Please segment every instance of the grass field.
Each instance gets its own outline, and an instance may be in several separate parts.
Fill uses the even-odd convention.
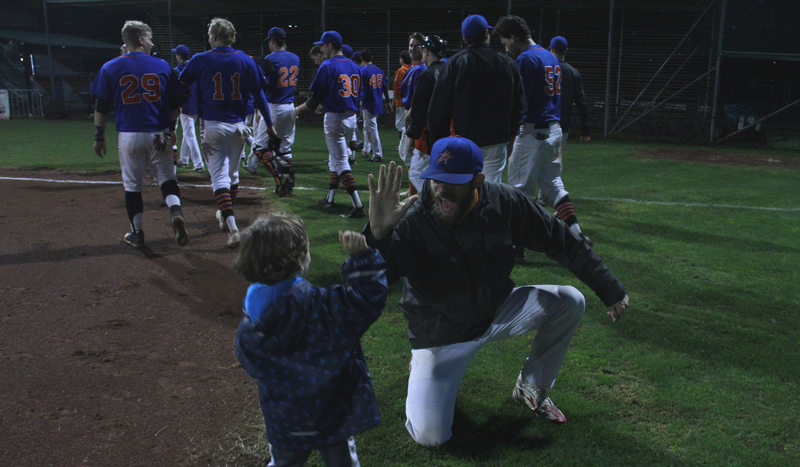
[[[542,255],[529,254],[527,261],[513,270],[516,284],[572,284],[587,296],[587,310],[551,396],[571,422],[564,426],[551,426],[537,420],[509,398],[514,382],[534,335],[494,343],[481,350],[468,371],[459,394],[453,440],[435,450],[416,446],[404,430],[404,402],[410,350],[398,301],[400,286],[395,283],[384,314],[362,339],[383,417],[382,425],[357,437],[359,454],[364,465],[519,465],[546,464],[796,465],[800,456],[800,324],[800,170],[670,161],[646,156],[654,149],[709,149],[704,147],[670,146],[595,140],[584,147],[571,140],[565,155],[564,181],[573,198],[582,227],[595,240],[595,248],[626,285],[631,297],[629,309],[618,324],[611,323],[600,300],[570,273]],[[294,155],[299,187],[292,198],[269,198],[274,209],[299,214],[309,226],[313,259],[309,279],[316,284],[336,283],[344,256],[335,234],[340,229],[361,230],[364,220],[341,219],[316,207],[327,183],[326,151],[320,126],[299,126]],[[103,161],[92,155],[92,123],[63,121],[0,121],[0,159],[3,167],[117,170],[114,131],[107,131],[110,155]],[[254,404],[251,426],[243,428],[238,448],[220,447],[219,464],[266,455],[261,415]],[[354,172],[363,199],[367,202],[366,175],[378,167],[360,158]],[[395,155],[396,131],[382,131],[385,155]],[[797,158],[797,152],[762,149],[751,152]],[[344,212],[348,197],[341,192],[337,198]],[[242,185],[254,176],[244,173]]]

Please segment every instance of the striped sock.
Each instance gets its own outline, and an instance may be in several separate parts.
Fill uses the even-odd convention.
[[[233,215],[233,202],[230,191],[227,189],[223,188],[215,191],[215,197],[216,203],[224,218],[226,218]]]
[[[564,221],[567,225],[571,225],[577,222],[577,218],[573,204],[568,195],[563,197],[555,207],[557,217]]]
[[[345,171],[340,175],[341,179],[342,185],[348,193],[352,195],[355,190],[355,180],[353,175],[351,171]]]

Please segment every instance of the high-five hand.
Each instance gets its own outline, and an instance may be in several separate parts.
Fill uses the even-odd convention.
[[[378,180],[376,185],[373,174],[368,174],[369,189],[370,193],[369,212],[370,228],[373,235],[377,240],[387,237],[393,228],[400,220],[404,214],[417,199],[419,195],[414,195],[401,202],[399,200],[400,187],[403,179],[402,168],[393,161],[389,163],[388,173],[384,164],[380,165]]]

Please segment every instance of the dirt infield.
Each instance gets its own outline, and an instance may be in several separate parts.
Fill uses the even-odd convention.
[[[148,250],[134,250],[121,241],[127,227],[122,185],[50,183],[1,179],[0,270],[2,277],[0,314],[0,465],[146,465],[206,464],[219,462],[210,453],[233,450],[237,435],[253,430],[253,414],[257,412],[255,384],[238,366],[233,346],[246,283],[230,270],[233,253],[224,247],[225,237],[214,220],[215,207],[210,188],[182,188],[190,242],[185,248],[175,245],[157,186],[145,188],[144,228]],[[242,189],[235,211],[240,224],[246,225],[267,208],[262,192]],[[119,173],[80,175],[49,172],[0,170],[0,176],[120,181]],[[207,174],[183,177],[185,183],[209,184]]]
[[[742,153],[706,150],[666,149],[657,149],[655,150],[640,151],[641,154],[647,157],[680,161],[711,163],[716,164],[741,165],[760,167],[766,167],[800,169],[800,159],[770,155],[748,154]]]

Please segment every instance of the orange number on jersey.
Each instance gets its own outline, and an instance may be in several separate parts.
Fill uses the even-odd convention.
[[[222,77],[221,72],[217,72],[212,76],[215,86],[215,91],[213,97],[214,100],[224,100],[225,98],[222,89]],[[231,99],[236,100],[241,99],[240,88],[240,74],[237,72],[231,76],[231,80],[233,85]]]
[[[278,70],[280,75],[279,78],[279,86],[282,87],[297,86],[297,76],[299,71],[297,66],[291,66],[290,68],[282,67]]]
[[[351,96],[353,94],[350,79],[347,75],[343,74],[339,74],[338,81],[342,88],[338,90],[338,94],[342,97],[346,98]]]
[[[558,64],[555,69],[551,66],[545,66],[545,78],[547,82],[546,92],[548,96],[559,95],[561,94],[561,69]]]
[[[383,84],[383,75],[379,74],[371,74],[369,82],[370,86],[374,89],[378,89],[382,88]]]
[[[141,95],[135,92],[138,87],[139,81],[137,77],[133,75],[125,75],[119,80],[119,85],[124,88],[121,93],[122,100],[123,104],[136,104],[141,102]]]
[[[358,97],[360,90],[360,79],[361,79],[359,75],[351,75],[350,78],[351,84],[352,94],[354,97]]]
[[[156,74],[148,73],[141,76],[141,81],[134,75],[125,75],[120,79],[119,84],[123,88],[121,94],[123,104],[137,104],[142,102],[142,96],[148,102],[159,102],[161,95],[160,80]],[[141,93],[137,92],[140,85],[145,91]]]

